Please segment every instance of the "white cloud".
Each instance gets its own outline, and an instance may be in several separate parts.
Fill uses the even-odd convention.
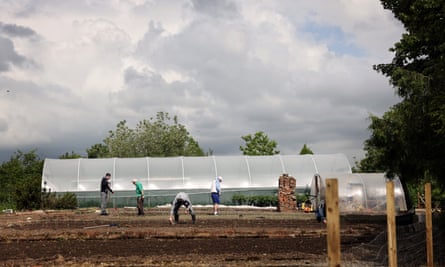
[[[392,56],[387,50],[399,39],[403,29],[377,1],[233,1],[178,0],[174,1],[140,0],[86,1],[38,1],[0,2],[0,44],[7,53],[0,56],[0,150],[5,152],[0,156],[6,160],[14,149],[37,148],[47,156],[53,157],[72,151],[85,155],[85,149],[102,141],[121,119],[133,123],[153,117],[160,110],[177,116],[204,149],[212,149],[215,154],[240,154],[241,136],[262,131],[277,142],[283,154],[296,154],[306,142],[315,153],[345,153],[349,158],[362,156],[363,141],[367,138],[368,113],[380,115],[398,100],[384,77],[372,70],[372,64],[389,62]]]

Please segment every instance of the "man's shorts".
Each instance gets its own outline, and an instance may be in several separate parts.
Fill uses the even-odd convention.
[[[212,191],[211,195],[213,203],[214,204],[220,204],[220,200],[219,195],[218,193],[213,193]]]

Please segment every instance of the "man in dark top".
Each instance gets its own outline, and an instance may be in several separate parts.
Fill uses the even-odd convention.
[[[111,175],[110,173],[106,173],[106,175],[102,178],[101,185],[101,213],[99,214],[104,215],[108,215],[107,211],[106,211],[108,199],[108,194],[110,191],[113,195],[114,193],[112,189],[111,190],[110,181]]]
[[[170,213],[170,217],[169,219],[171,224],[174,224],[179,222],[179,215],[178,211],[181,206],[184,205],[186,209],[185,214],[190,213],[192,220],[193,223],[195,223],[196,217],[194,211],[192,207],[192,204],[188,195],[184,192],[179,192],[176,196],[172,203],[172,205]],[[174,217],[174,222],[173,219],[173,215]]]

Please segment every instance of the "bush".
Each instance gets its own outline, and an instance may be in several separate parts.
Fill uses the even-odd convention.
[[[58,196],[56,204],[56,209],[76,209],[77,207],[77,198],[75,194],[73,193],[68,192],[61,196]]]
[[[36,209],[40,208],[41,203],[40,192],[40,179],[36,178],[29,177],[17,182],[13,197],[17,210],[29,210]]]
[[[248,204],[252,206],[262,207],[277,206],[278,202],[278,200],[276,196],[252,196],[248,198]]]
[[[41,201],[42,209],[55,209],[56,204],[57,200],[57,197],[55,193],[48,192],[44,189],[42,193]]]
[[[246,196],[239,194],[234,194],[232,198],[232,203],[236,205],[248,205],[261,207],[276,206],[277,206],[278,202],[277,196]]]
[[[42,192],[42,208],[45,209],[76,209],[77,207],[77,198],[75,194],[70,192],[57,196],[58,195],[54,192],[50,193]]]
[[[232,203],[236,205],[245,205],[247,202],[247,197],[243,195],[239,194],[234,194],[232,197]]]

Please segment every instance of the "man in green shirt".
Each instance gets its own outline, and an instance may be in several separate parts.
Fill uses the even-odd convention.
[[[138,210],[138,216],[140,216],[144,215],[144,191],[141,181],[140,183],[137,179],[133,179],[132,182],[136,187],[137,206]]]

